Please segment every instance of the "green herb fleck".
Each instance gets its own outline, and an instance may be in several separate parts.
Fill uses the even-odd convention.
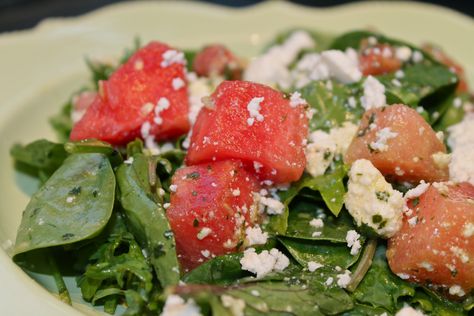
[[[193,221],[193,227],[198,227],[199,225],[199,220],[195,218]]]
[[[385,201],[383,202],[388,202],[388,198],[390,197],[390,193],[389,193],[385,191],[376,191],[375,193],[378,200]]]
[[[193,180],[201,178],[200,177],[200,176],[199,172],[195,172],[197,171],[193,172],[192,172],[186,175],[186,178],[189,179],[193,179]]]

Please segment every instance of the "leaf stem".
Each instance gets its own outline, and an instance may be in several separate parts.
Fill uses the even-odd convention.
[[[58,290],[58,293],[60,300],[69,305],[72,305],[72,303],[70,295],[66,285],[60,271],[54,256],[54,254],[51,250],[47,255],[49,264],[51,269],[52,269],[52,274]]]
[[[352,275],[351,281],[350,282],[346,289],[350,292],[354,292],[368,271],[372,264],[373,258],[375,254],[377,246],[377,238],[372,238],[368,240],[365,248],[358,265]]]

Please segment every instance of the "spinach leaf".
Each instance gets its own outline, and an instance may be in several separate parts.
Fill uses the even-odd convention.
[[[59,168],[67,157],[67,153],[64,149],[63,145],[51,142],[44,139],[40,139],[24,146],[19,144],[16,144],[11,148],[10,153],[15,161],[16,167],[18,170],[29,173],[39,178],[43,183]]]
[[[360,303],[386,309],[391,312],[395,312],[398,306],[399,299],[408,296],[413,296],[415,292],[414,286],[393,274],[388,266],[385,254],[386,250],[386,246],[379,246],[377,250],[371,267],[353,294],[354,299]]]
[[[467,93],[457,95],[453,94],[437,106],[442,110],[437,110],[441,115],[439,119],[434,124],[433,128],[438,131],[446,131],[449,127],[458,123],[463,119],[465,114],[465,110],[463,104],[470,102],[472,97]],[[459,102],[459,104],[455,103]]]
[[[324,202],[333,214],[337,216],[342,209],[345,190],[343,180],[347,173],[346,167],[339,165],[330,173],[316,177],[311,177],[310,175],[304,174],[300,180],[292,184],[289,189],[280,193],[280,197],[285,206],[283,214],[271,216],[266,229],[281,235],[285,235],[288,227],[289,207],[291,202],[303,189],[307,188],[313,191],[319,191],[320,194]]]
[[[453,73],[445,66],[437,64],[417,63],[419,64],[408,65],[403,68],[404,73],[404,77],[398,81],[394,81],[394,74],[390,74],[379,76],[376,78],[385,86],[388,104],[401,103],[414,107],[421,105],[428,109],[434,108],[439,111],[436,105],[439,100],[450,94],[454,91],[458,81],[457,76]]]
[[[280,241],[290,253],[296,261],[304,267],[307,267],[309,261],[313,261],[324,265],[339,266],[343,268],[347,268],[353,265],[358,260],[360,252],[354,256],[350,254],[350,250],[345,243],[336,243],[320,241],[320,242],[283,237],[279,237]]]
[[[466,315],[461,304],[455,303],[439,296],[430,291],[426,291],[418,288],[413,297],[410,301],[411,305],[417,305],[421,308],[426,312],[433,315],[446,316],[459,316]]]
[[[294,203],[292,203],[288,221],[288,228],[284,236],[301,239],[312,240],[322,240],[334,242],[346,243],[346,236],[348,231],[355,229],[352,218],[348,213],[344,210],[336,217],[314,203],[304,199],[299,199]],[[315,218],[321,218],[325,224],[321,229],[317,229],[310,225],[310,221]],[[321,232],[321,234],[312,236],[314,232]]]
[[[119,167],[116,173],[119,190],[120,194],[119,199],[128,222],[129,229],[131,230],[138,241],[147,252],[160,282],[163,287],[170,285],[178,284],[179,278],[179,269],[175,246],[175,241],[163,207],[154,197],[150,187],[148,174],[150,160],[142,154],[134,154],[132,164],[124,164]]]
[[[365,305],[359,304],[354,304],[354,308],[349,311],[343,313],[342,316],[380,316],[386,314],[384,315],[389,315],[388,311],[384,309]]]
[[[245,313],[251,315],[272,314],[301,315],[335,315],[350,309],[353,307],[352,301],[345,291],[339,288],[334,288],[328,289],[313,282],[290,281],[288,282],[262,282],[256,283],[230,290],[225,294],[245,300],[246,304]]]
[[[310,131],[320,130],[318,129],[327,130],[339,126],[346,121],[350,121],[356,123],[360,120],[364,111],[360,103],[361,88],[359,84],[349,85],[345,85],[336,81],[315,81],[306,86],[300,91],[302,96],[314,111],[314,114],[309,123]],[[349,98],[354,98],[354,104],[350,104]]]
[[[115,181],[114,174],[108,159],[103,154],[75,154],[68,157],[61,166],[31,199],[23,214],[21,225],[18,231],[14,253],[18,255],[32,250],[70,244],[94,237],[101,232],[111,217],[115,194]]]

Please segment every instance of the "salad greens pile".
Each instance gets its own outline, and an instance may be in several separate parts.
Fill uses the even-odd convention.
[[[140,140],[129,143],[126,148],[114,148],[101,141],[67,142],[72,126],[71,115],[72,103],[71,99],[51,121],[61,143],[39,140],[26,145],[14,145],[10,151],[18,171],[28,173],[40,179],[41,187],[32,197],[24,212],[15,247],[14,260],[26,270],[46,272],[54,277],[60,298],[65,302],[72,303],[62,276],[75,276],[84,300],[114,315],[119,305],[126,305],[125,315],[159,315],[169,294],[177,294],[198,304],[203,315],[238,315],[234,308],[244,301],[244,315],[393,315],[407,303],[433,315],[467,315],[474,307],[472,296],[461,302],[452,302],[424,287],[404,281],[390,271],[385,255],[386,241],[361,233],[362,250],[356,255],[352,255],[346,240],[347,231],[358,229],[343,204],[348,169],[337,155],[326,174],[316,177],[306,174],[279,195],[286,208],[281,215],[272,215],[264,228],[272,236],[266,244],[257,248],[257,252],[276,247],[290,258],[290,266],[281,272],[273,272],[260,279],[241,269],[242,252],[213,258],[184,275],[180,272],[174,239],[163,205],[169,202],[169,188],[171,176],[183,163],[185,151],[178,140],[173,150],[157,155],[149,155]],[[384,84],[388,103],[403,103],[419,110],[434,128],[442,131],[461,120],[464,115],[463,108],[451,106],[455,97],[470,98],[467,94],[457,95],[455,91],[458,81],[457,75],[423,52],[423,62],[404,65],[404,80],[399,84],[393,84],[394,74],[378,76],[378,80]],[[362,83],[344,84],[334,81],[313,81],[299,91],[317,113],[310,121],[310,130],[323,129],[327,130],[348,120],[359,121],[364,111],[359,100],[363,93]],[[316,50],[358,48],[362,39],[373,35],[379,42],[407,46],[417,51],[423,51],[409,44],[367,31],[355,31],[336,37],[310,32],[318,44]],[[98,80],[107,78],[116,68],[87,61],[95,88]],[[347,269],[352,272],[351,283],[344,289],[337,285],[338,275]],[[308,222],[314,218],[325,219],[321,234],[313,234],[314,228]],[[308,272],[309,262],[317,262],[323,265],[315,272]],[[279,34],[273,43],[281,43],[291,32]],[[352,96],[356,101],[355,106],[348,106],[347,99]],[[124,54],[123,63],[132,54],[133,49]],[[195,54],[190,50],[185,56],[191,61]],[[328,278],[333,278],[333,284],[327,284]]]

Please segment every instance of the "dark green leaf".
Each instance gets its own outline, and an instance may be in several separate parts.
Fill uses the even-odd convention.
[[[34,194],[25,211],[17,235],[15,250],[16,255],[32,250],[69,244],[94,237],[105,227],[112,213],[115,191],[115,181],[113,171],[107,158],[100,154],[75,154],[67,158],[64,163],[38,191]]]
[[[51,117],[49,121],[57,136],[60,142],[64,142],[68,140],[73,126],[71,115],[72,109],[72,100],[70,100],[65,104],[64,104],[59,113]]]
[[[385,254],[386,248],[383,246],[379,246],[376,253],[374,260],[371,267],[365,277],[357,288],[353,293],[353,296],[359,303],[383,308],[391,312],[395,312],[397,308],[399,299],[405,296],[413,296],[415,292],[414,286],[398,277],[391,272],[387,262]]]
[[[147,157],[142,154],[136,154],[132,164],[124,164],[119,167],[116,173],[120,194],[120,201],[127,219],[129,227],[138,241],[147,252],[162,286],[165,286],[177,284],[179,280],[179,270],[174,238],[163,208],[153,197],[149,182],[149,161]]]

